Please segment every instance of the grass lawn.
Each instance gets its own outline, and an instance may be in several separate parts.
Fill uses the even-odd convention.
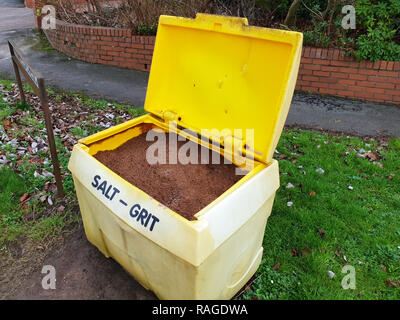
[[[400,283],[400,139],[392,139],[388,141],[331,135],[301,130],[285,130],[281,136],[276,155],[280,166],[281,188],[277,193],[272,213],[268,221],[264,241],[264,255],[262,264],[251,287],[247,287],[241,298],[249,299],[400,299],[400,288],[394,286]],[[356,289],[343,290],[341,283],[346,274],[342,274],[342,267],[347,264],[353,266],[356,274]],[[332,279],[328,274],[328,270],[336,274]],[[359,156],[367,154],[365,158]]]
[[[264,242],[264,257],[260,268],[252,281],[237,298],[242,299],[400,299],[400,259],[400,139],[366,138],[340,136],[297,129],[283,131],[275,156],[279,161],[281,176],[281,187],[277,193],[271,217],[268,221]],[[11,263],[17,259],[13,253],[13,248],[29,243],[32,248],[42,247],[53,238],[58,237],[81,222],[71,176],[67,169],[67,165],[72,146],[79,138],[99,131],[142,114],[143,110],[104,101],[91,99],[80,94],[50,91],[50,105],[53,109],[56,140],[67,198],[59,201],[54,195],[54,178],[50,175],[51,163],[48,150],[35,137],[45,138],[43,118],[36,100],[30,94],[27,105],[17,104],[15,84],[1,79],[0,87],[0,258]],[[356,289],[344,290],[341,285],[344,276],[341,272],[344,265],[354,266],[356,275]]]

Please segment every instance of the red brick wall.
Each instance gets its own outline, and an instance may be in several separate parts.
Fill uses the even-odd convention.
[[[371,101],[395,104],[400,104],[400,62],[392,62],[384,61],[372,62],[366,61],[358,62],[349,57],[345,57],[342,52],[336,49],[327,49],[304,47],[296,89],[303,91]],[[57,21],[57,30],[45,30],[46,35],[54,48],[73,58],[93,63],[97,63],[145,71],[149,71],[150,69],[155,37],[151,36],[134,36],[129,29],[119,29],[73,25]]]
[[[350,57],[345,57],[342,52],[336,49],[327,49],[304,47],[296,88],[298,90],[322,94],[332,95],[349,98],[388,103],[400,104],[400,62],[386,61],[379,61],[375,62],[365,61],[358,62]]]
[[[131,69],[146,71],[150,70],[155,38],[154,36],[138,36],[132,35],[131,30],[100,27],[92,27],[80,25],[72,25],[57,20],[56,26],[56,30],[44,30],[49,41],[54,48],[73,58],[87,62],[104,64]]]

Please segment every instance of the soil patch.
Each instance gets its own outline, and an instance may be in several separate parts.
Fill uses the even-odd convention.
[[[24,275],[17,286],[11,281],[4,283],[3,294],[0,299],[47,299],[51,300],[58,299],[104,299],[141,300],[156,299],[155,295],[151,292],[145,289],[117,263],[112,259],[107,259],[96,247],[89,243],[84,233],[82,225],[75,232],[64,239],[58,246],[47,253],[45,258],[35,264],[36,268],[30,271],[28,275]],[[49,265],[54,266],[56,273],[56,289],[45,290],[42,286],[42,280],[45,275],[41,273],[43,265]],[[25,265],[33,264],[34,260],[25,261]],[[2,289],[0,285],[0,294]]]
[[[189,141],[178,141],[176,150],[181,150],[183,145],[190,144],[198,150],[197,164],[174,164],[149,164],[146,158],[146,150],[155,142],[146,140],[146,133],[128,141],[114,150],[100,151],[94,157],[120,176],[142,190],[167,207],[189,220],[195,220],[194,215],[217,198],[243,177],[235,174],[236,165],[232,164],[225,164],[222,156],[208,149]],[[208,154],[210,160],[219,158],[219,164],[200,164],[202,151]],[[167,142],[166,152],[166,159],[168,162],[169,147]],[[166,133],[168,143],[170,135]],[[157,152],[155,155],[160,158]]]

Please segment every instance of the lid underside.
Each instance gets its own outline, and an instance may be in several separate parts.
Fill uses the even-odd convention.
[[[166,16],[160,16],[158,29],[145,104],[145,110],[167,120],[176,120],[179,125],[211,138],[223,144],[233,140],[240,141],[247,154],[262,162],[269,163],[278,142],[290,105],[297,77],[301,53],[302,33],[247,26],[247,19],[198,14],[195,19]]]

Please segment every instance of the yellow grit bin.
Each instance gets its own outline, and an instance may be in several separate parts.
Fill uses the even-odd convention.
[[[292,99],[298,72],[302,47],[302,33],[248,26],[248,19],[200,14],[194,19],[170,16],[160,16],[145,105],[148,114],[80,140],[74,147],[69,164],[73,177],[87,239],[107,257],[112,257],[146,288],[152,291],[161,299],[231,299],[249,280],[259,267],[263,253],[262,246],[266,223],[271,211],[276,191],[279,187],[278,163],[272,157],[282,131]],[[196,214],[196,220],[189,221],[165,206],[106,167],[93,157],[97,152],[115,149],[131,139],[152,129],[184,135],[182,130],[187,129],[196,134],[186,136],[189,140],[222,153],[240,144],[238,155],[253,168],[241,179],[218,198]],[[229,129],[254,130],[253,138],[210,133],[201,129]],[[106,180],[107,192],[100,191],[95,186]]]

